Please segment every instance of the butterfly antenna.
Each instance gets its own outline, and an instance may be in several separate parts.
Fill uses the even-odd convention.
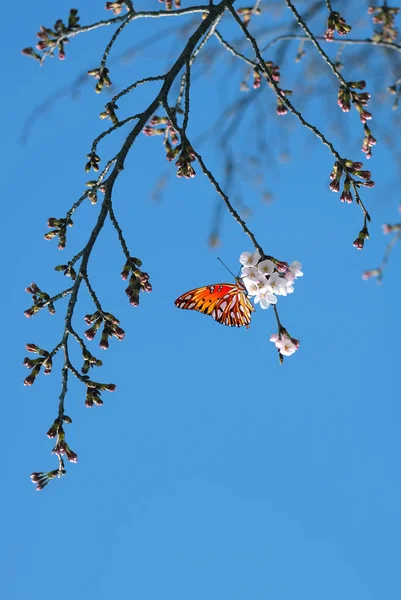
[[[218,257],[217,258],[221,263],[235,279],[237,279],[237,275],[236,277],[232,272],[222,260]]]

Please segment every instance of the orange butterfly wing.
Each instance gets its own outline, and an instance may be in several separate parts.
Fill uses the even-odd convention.
[[[239,279],[236,284],[232,284],[224,283],[205,286],[191,290],[182,295],[175,301],[175,305],[179,308],[193,310],[209,315],[218,322],[227,326],[248,327],[251,321],[251,313],[255,310],[247,296],[245,287]]]

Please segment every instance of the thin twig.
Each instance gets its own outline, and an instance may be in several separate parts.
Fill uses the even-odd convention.
[[[102,316],[104,314],[104,312],[96,294],[90,283],[89,278],[87,272],[83,273],[83,278],[85,282],[90,295],[97,309]]]
[[[330,43],[342,44],[345,46],[361,45],[376,46],[382,47],[401,53],[401,45],[391,42],[379,41],[375,41],[371,39],[360,39],[348,38],[340,39],[334,38]],[[261,52],[264,52],[279,42],[284,41],[298,40],[308,42],[312,42],[309,36],[305,36],[300,34],[285,34],[278,36],[272,40],[261,49]],[[314,39],[320,42],[328,42],[323,36],[314,36]]]
[[[245,233],[250,237],[255,248],[259,250],[261,256],[264,256],[263,249],[257,241],[254,235],[232,205],[227,195],[223,191],[212,173],[206,166],[201,156],[196,151],[191,144],[182,128],[180,128],[173,113],[168,106],[167,102],[163,102],[163,106],[174,128],[179,132],[183,143],[184,139],[191,147],[193,153],[197,159],[205,176],[208,178],[218,194],[224,201],[230,213],[242,228]]]
[[[249,59],[244,55],[238,51],[231,45],[227,42],[219,32],[217,29],[214,33],[215,36],[226,50],[236,57],[239,58],[247,64],[254,68],[258,65],[254,62]]]
[[[125,19],[116,30],[110,40],[104,52],[100,64],[100,68],[104,68],[111,49],[115,42],[118,37],[126,26],[127,26],[131,19],[133,13],[128,13],[125,18]]]
[[[127,118],[119,122],[112,126],[108,129],[104,131],[96,138],[95,139],[92,144],[91,151],[92,153],[96,153],[96,150],[99,143],[104,137],[110,134],[114,131],[123,126],[132,120],[140,118],[141,114],[142,113],[135,115],[134,115]]]
[[[111,101],[113,104],[118,101],[121,97],[125,95],[137,87],[145,83],[151,82],[153,81],[164,80],[165,76],[166,75],[159,75],[157,76],[153,76],[147,77],[137,81],[126,88],[114,96]]]
[[[320,55],[330,68],[335,76],[338,80],[343,86],[347,87],[347,83],[327,54],[320,45],[319,43],[291,1],[292,0],[284,0],[288,7],[291,11],[295,17],[298,24],[305,32],[307,36],[310,40],[315,46],[317,50]]]
[[[184,116],[182,129],[185,134],[189,118],[190,102],[190,65],[189,60],[186,65],[185,84],[185,99]]]
[[[114,212],[111,201],[109,207],[109,217],[113,225],[117,232],[118,238],[120,242],[123,252],[128,262],[130,259],[130,253],[128,247],[124,238],[122,230],[115,216]]]

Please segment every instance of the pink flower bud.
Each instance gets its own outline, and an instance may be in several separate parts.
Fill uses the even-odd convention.
[[[99,344],[99,347],[104,350],[107,350],[109,347],[109,342],[108,337],[103,337],[105,338],[102,338]]]
[[[92,327],[84,332],[85,337],[90,341],[94,339],[96,332],[94,328]]]
[[[35,353],[39,353],[40,349],[37,345],[29,343],[27,343],[26,346],[26,350],[29,352]]]
[[[353,245],[355,247],[358,249],[362,249],[364,246],[364,239],[362,239],[359,237],[354,240]]]
[[[330,190],[334,192],[339,192],[340,188],[340,179],[336,178],[330,183],[329,188]]]
[[[25,378],[24,383],[25,386],[32,386],[35,380],[35,375],[31,373],[30,375]]]
[[[380,273],[380,269],[371,269],[373,270],[368,270],[363,272],[362,277],[363,280],[367,280],[373,277],[377,277]]]
[[[275,261],[275,267],[279,273],[286,273],[288,269],[288,263],[284,261]]]
[[[125,331],[120,327],[115,327],[113,331],[113,335],[119,340],[123,340],[125,336]]]
[[[352,194],[350,190],[346,190],[344,189],[340,197],[341,202],[352,203],[353,199]]]

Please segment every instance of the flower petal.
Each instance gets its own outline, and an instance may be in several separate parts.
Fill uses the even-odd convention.
[[[257,266],[259,271],[264,275],[269,275],[273,274],[275,266],[274,264],[271,260],[267,259],[266,260],[259,262]]]

